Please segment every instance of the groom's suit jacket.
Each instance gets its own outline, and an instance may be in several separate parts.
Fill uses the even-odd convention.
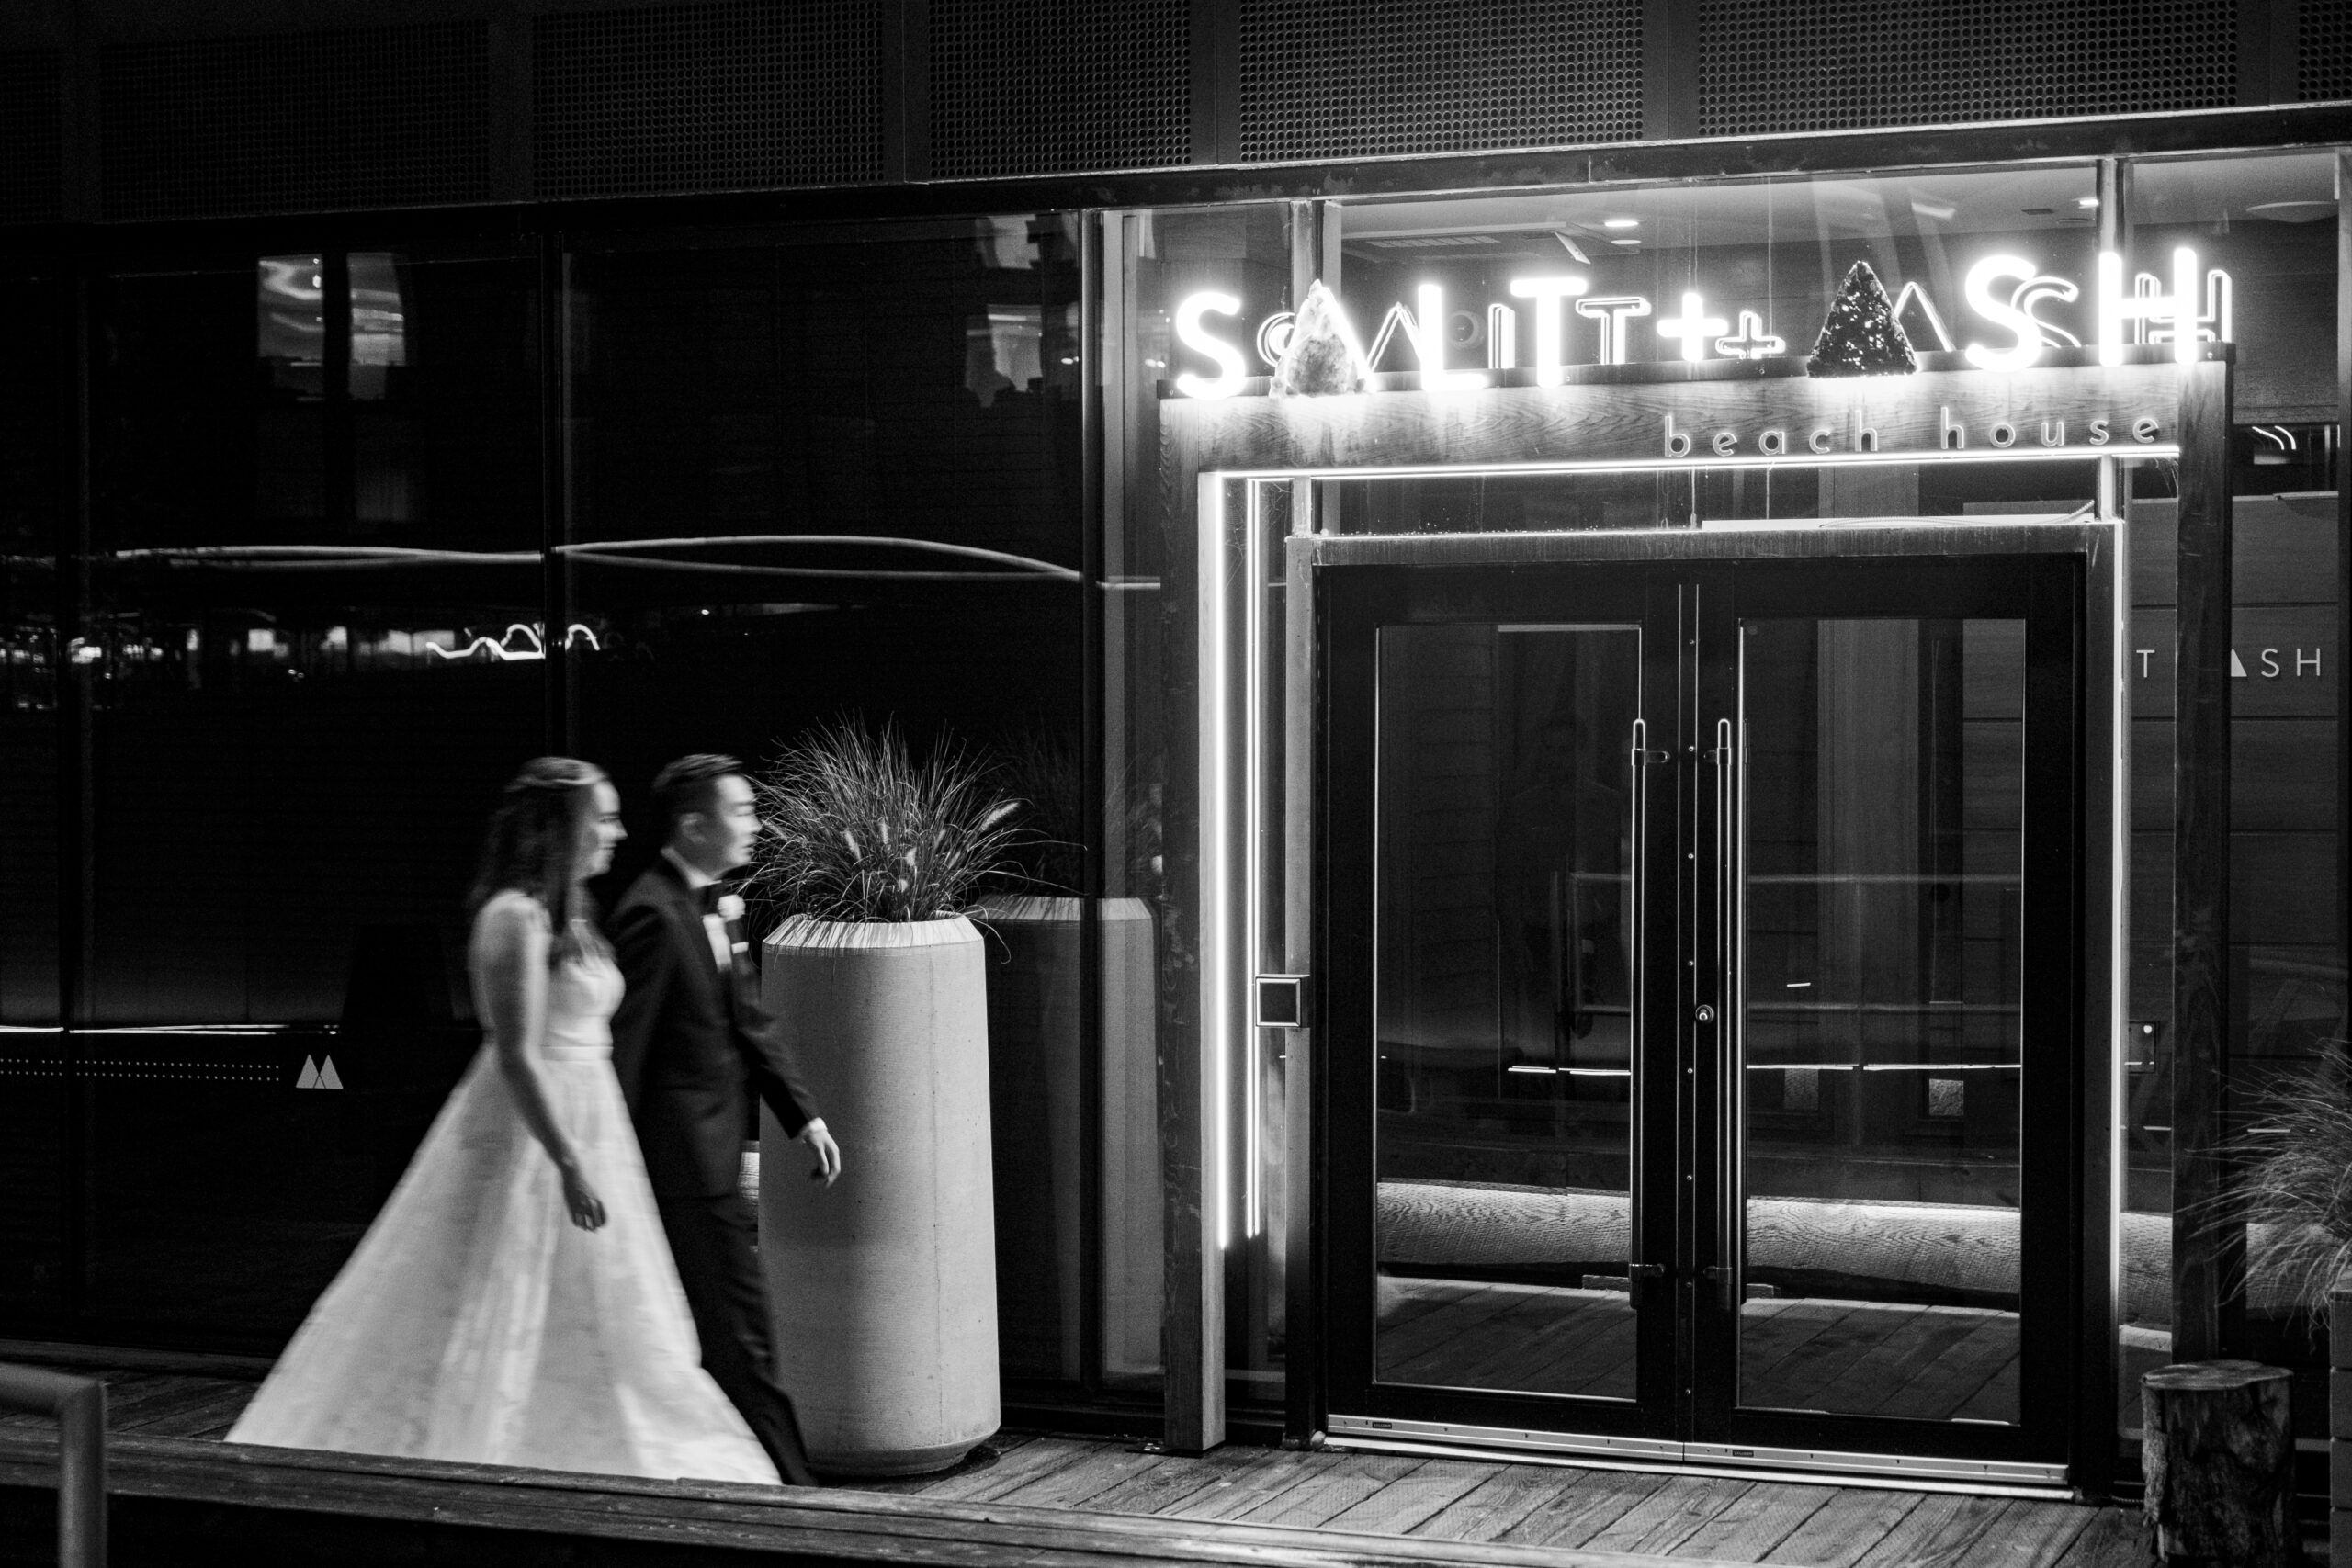
[[[735,1190],[752,1092],[767,1104],[787,1134],[795,1136],[819,1111],[776,1021],[762,1005],[740,921],[729,922],[729,964],[721,973],[705,925],[700,897],[664,855],[633,883],[611,918],[611,937],[627,989],[612,1021],[614,1066],[633,1120],[654,1194],[665,1198],[712,1198]]]

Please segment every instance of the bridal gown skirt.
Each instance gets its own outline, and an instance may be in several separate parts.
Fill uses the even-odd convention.
[[[555,1166],[521,1122],[493,1048],[485,1046],[441,1111],[392,1197],[229,1436],[233,1442],[663,1478],[684,1477],[776,1483],[777,1473],[740,1415],[701,1367],[695,1332],[606,1047],[549,1046],[539,1058],[539,1079],[608,1215],[594,1233],[570,1222]]]

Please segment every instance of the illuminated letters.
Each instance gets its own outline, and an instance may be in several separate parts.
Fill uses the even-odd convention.
[[[1175,378],[1176,389],[1184,396],[1204,399],[1222,399],[1238,393],[1247,374],[1242,354],[1237,347],[1204,329],[1201,318],[1205,314],[1235,315],[1242,309],[1240,299],[1219,291],[1205,291],[1190,295],[1179,303],[1173,321],[1173,331],[1179,341],[1216,364],[1220,369],[1216,378],[1204,378],[1187,371]]]
[[[1600,364],[1623,364],[1628,362],[1628,323],[1631,319],[1651,315],[1652,304],[1645,297],[1620,296],[1578,299],[1575,308],[1578,315],[1600,321]]]
[[[1295,322],[1295,311],[1281,311],[1268,317],[1260,324],[1255,339],[1257,350],[1262,361],[1271,368],[1279,369],[1281,358],[1289,347]]]
[[[1678,458],[1689,456],[1692,447],[1692,439],[1689,434],[1677,432],[1673,417],[1670,413],[1665,416],[1663,455],[1669,458]]]
[[[1442,288],[1435,284],[1421,284],[1417,290],[1418,316],[1400,302],[1391,307],[1370,350],[1369,362],[1375,367],[1389,344],[1400,330],[1413,351],[1422,377],[1422,390],[1433,392],[1473,389],[1485,385],[1485,378],[1478,371],[1450,371],[1445,368],[1445,335],[1447,317]]]
[[[1584,294],[1589,285],[1584,277],[1571,275],[1547,275],[1510,279],[1509,288],[1514,297],[1535,300],[1534,335],[1536,380],[1540,386],[1555,386],[1561,384],[1565,324],[1561,305],[1562,299]]]
[[[2100,252],[2097,265],[2098,339],[2101,364],[2120,365],[2127,321],[2137,323],[2144,335],[2150,322],[2167,322],[2178,363],[2195,363],[2199,347],[2197,255],[2192,249],[2183,246],[2174,250],[2174,293],[2124,292],[2122,257],[2117,252]]]
[[[1725,333],[1729,323],[1721,318],[1705,316],[1702,296],[1697,292],[1685,290],[1681,297],[1681,316],[1658,320],[1657,330],[1660,337],[1680,340],[1681,356],[1686,362],[1705,359],[1708,340],[1712,335]]]
[[[2005,348],[1990,348],[1972,342],[1963,352],[1970,364],[1981,369],[2004,372],[2025,369],[2040,359],[2042,346],[2041,328],[2030,313],[2015,303],[2015,290],[2007,299],[1995,294],[1994,284],[2007,278],[2030,284],[2038,273],[2032,263],[2013,254],[1996,254],[1981,259],[1966,275],[1964,295],[1971,307],[1990,321],[2015,333],[2016,343]]]
[[[1717,339],[1714,345],[1717,352],[1730,357],[1759,359],[1780,355],[1785,352],[1785,341],[1780,336],[1765,333],[1763,321],[1755,311],[1744,310],[1738,313],[1739,327],[1736,333]]]
[[[1509,307],[1497,302],[1489,305],[1487,326],[1487,361],[1489,368],[1500,370],[1516,367],[1516,312]]]

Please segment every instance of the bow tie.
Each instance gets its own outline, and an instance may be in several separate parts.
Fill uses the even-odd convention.
[[[723,884],[713,882],[697,890],[697,900],[702,912],[706,914],[715,914],[718,912],[720,901],[725,895],[726,889]]]

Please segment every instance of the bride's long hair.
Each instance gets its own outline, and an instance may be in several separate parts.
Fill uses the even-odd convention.
[[[502,891],[515,889],[538,901],[548,913],[551,930],[550,966],[583,953],[581,921],[587,916],[586,898],[576,882],[577,868],[587,854],[596,813],[595,789],[607,776],[593,764],[567,757],[541,757],[529,761],[504,788],[503,799],[491,817],[476,876],[467,902],[470,915]]]

